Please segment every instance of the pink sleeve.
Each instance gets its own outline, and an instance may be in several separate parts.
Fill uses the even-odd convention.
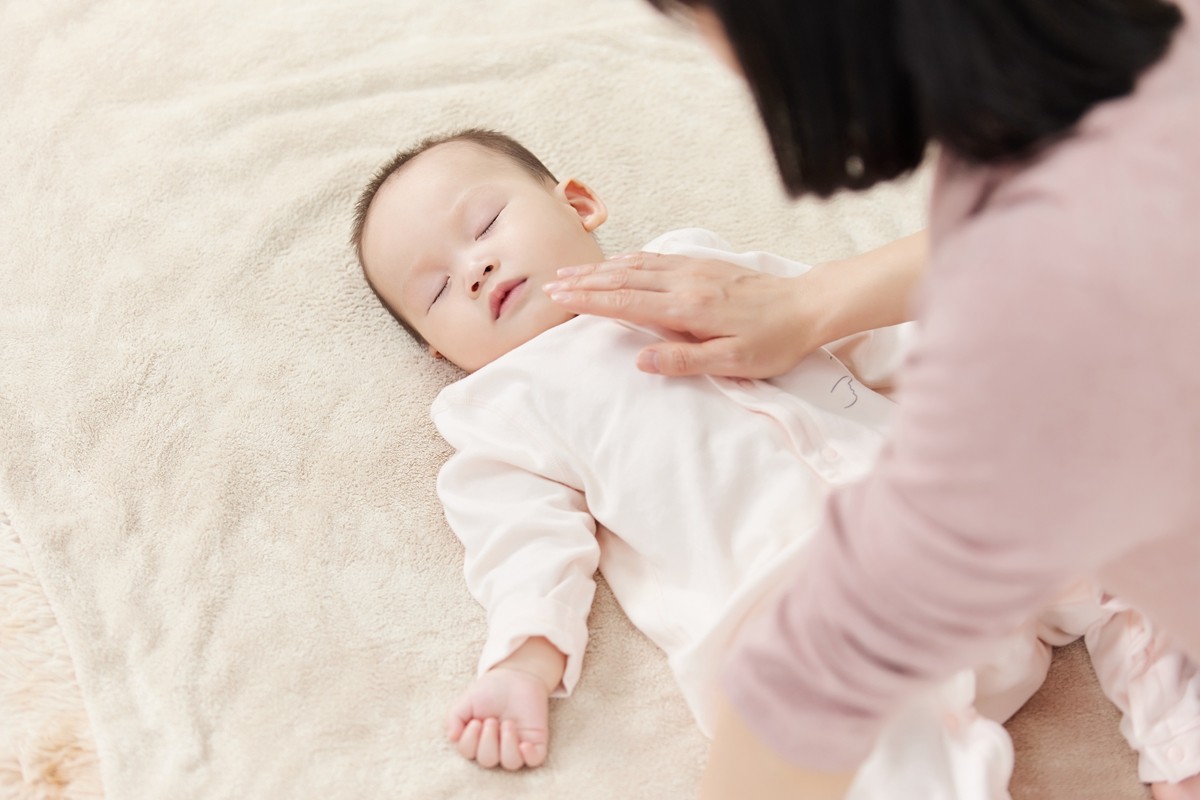
[[[1200,334],[1179,328],[1183,299],[1171,297],[1133,261],[1130,242],[1145,242],[1146,233],[1070,215],[1062,205],[1035,195],[993,206],[940,238],[922,297],[921,333],[901,379],[896,433],[871,476],[834,494],[804,572],[773,609],[748,630],[725,670],[724,689],[752,730],[792,762],[822,769],[851,769],[865,756],[885,716],[918,688],[972,662],[981,645],[1024,621],[1069,578],[1089,573],[1139,542],[1175,531],[1187,512],[1197,475],[1188,437],[1179,433],[1192,367],[1174,363],[1160,344],[1167,337]]]

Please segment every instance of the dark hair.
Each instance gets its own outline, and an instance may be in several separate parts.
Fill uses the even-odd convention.
[[[366,217],[373,201],[383,184],[417,156],[439,145],[454,142],[472,143],[503,156],[522,168],[537,180],[554,184],[557,180],[547,167],[530,151],[510,136],[493,130],[470,128],[447,134],[428,137],[408,148],[400,151],[379,168],[361,193],[355,206],[350,242],[353,247],[364,278],[378,300],[401,326],[421,344],[425,344],[424,339],[409,322],[385,301],[368,275],[363,259],[362,240]]]
[[[1065,134],[1095,104],[1130,93],[1139,74],[1162,56],[1183,15],[1167,0],[679,0],[647,0],[666,14],[704,6],[720,20],[757,103],[785,186],[793,197],[810,191],[824,197],[842,188],[863,189],[917,167],[931,139],[970,162],[993,163],[1023,158]]]

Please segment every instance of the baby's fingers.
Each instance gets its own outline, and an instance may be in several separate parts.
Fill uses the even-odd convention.
[[[446,720],[446,729],[447,735],[451,742],[458,743],[467,726],[468,721],[459,717],[456,713],[451,713]]]
[[[537,767],[543,764],[547,755],[547,748],[545,744],[541,744],[528,742],[521,742],[518,747],[526,765],[530,767]]]
[[[476,760],[479,765],[486,768],[493,768],[499,764],[499,753],[500,745],[499,722],[494,718],[488,718],[483,724],[476,753]]]
[[[453,742],[458,742],[469,722],[475,718],[474,708],[469,691],[460,696],[448,712],[446,720],[446,729],[448,737]]]
[[[500,764],[504,769],[512,771],[519,769],[526,764],[518,746],[520,742],[515,723],[510,720],[506,720],[501,723],[500,734]]]
[[[475,760],[482,726],[481,720],[473,719],[464,728],[457,742],[457,750],[463,757],[469,760]]]

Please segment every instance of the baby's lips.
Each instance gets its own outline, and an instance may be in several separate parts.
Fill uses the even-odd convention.
[[[512,291],[527,280],[527,278],[516,278],[502,283],[495,287],[489,296],[489,304],[494,320],[498,319],[501,312],[502,305]]]

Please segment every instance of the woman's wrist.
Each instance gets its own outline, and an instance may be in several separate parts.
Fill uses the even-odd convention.
[[[818,345],[823,345],[863,331],[894,325],[911,319],[909,300],[913,291],[923,275],[928,256],[928,233],[923,230],[877,249],[851,258],[823,263],[816,266],[802,277],[809,282],[806,301],[810,305],[800,309],[812,323],[814,335],[820,338]]]
[[[793,332],[799,348],[807,354],[817,348],[850,334],[842,331],[846,324],[846,310],[845,281],[837,274],[839,261],[814,266],[809,272],[792,280],[794,287],[789,319],[803,323],[803,327]]]

